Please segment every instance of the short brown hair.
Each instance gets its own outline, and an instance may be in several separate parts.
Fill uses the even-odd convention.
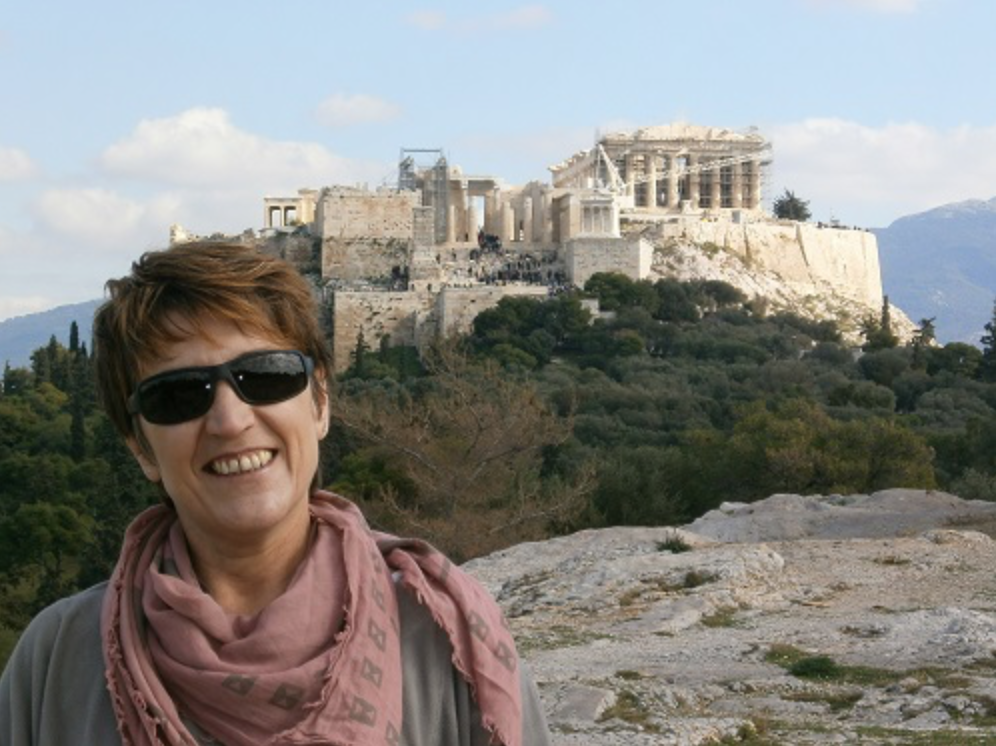
[[[274,336],[315,360],[314,386],[326,390],[326,376],[332,371],[330,346],[319,322],[314,291],[308,281],[288,262],[243,244],[212,241],[181,243],[165,250],[148,252],[132,265],[130,275],[106,282],[107,299],[96,313],[93,326],[95,370],[98,396],[113,425],[126,438],[135,436],[134,423],[127,410],[127,399],[137,386],[142,365],[162,357],[167,346],[180,341],[206,317],[229,321],[243,330],[263,336]],[[190,324],[177,327],[177,316]]]

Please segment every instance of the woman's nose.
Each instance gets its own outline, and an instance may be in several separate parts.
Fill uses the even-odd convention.
[[[241,432],[251,425],[254,420],[253,407],[241,399],[231,385],[226,381],[219,381],[216,385],[214,401],[206,416],[208,430],[214,434],[226,435]]]

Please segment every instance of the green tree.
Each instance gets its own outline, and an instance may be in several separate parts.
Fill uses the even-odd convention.
[[[525,297],[505,297],[493,308],[483,311],[474,320],[470,343],[472,348],[493,358],[510,367],[537,368],[547,364],[556,352],[577,351],[581,337],[588,331],[590,312],[582,306],[579,294],[565,293],[555,298],[543,300]]]
[[[862,333],[865,339],[862,349],[866,351],[873,351],[897,347],[899,341],[898,337],[893,333],[891,321],[891,309],[888,296],[884,296],[881,312],[878,320],[870,316],[865,319],[862,325]]]
[[[689,284],[670,278],[662,278],[653,285],[658,297],[658,308],[654,317],[664,321],[696,321],[700,316],[699,308],[691,296]]]
[[[80,351],[79,330],[76,320],[72,321],[70,326],[69,347],[69,352],[75,356]]]
[[[22,504],[11,516],[0,519],[0,543],[5,549],[0,560],[0,577],[8,584],[15,578],[23,578],[25,574],[37,578],[38,586],[30,611],[35,612],[76,588],[74,575],[77,568],[70,568],[70,560],[78,556],[90,540],[92,521],[68,506],[42,502]]]
[[[928,319],[922,319],[919,327],[915,332],[910,342],[910,346],[913,353],[911,363],[912,367],[917,370],[922,370],[926,368],[927,362],[927,352],[934,344],[936,339],[935,318],[932,317]]]
[[[808,221],[811,216],[809,206],[809,202],[796,196],[793,191],[786,189],[783,194],[775,199],[773,203],[773,212],[776,218],[803,222]]]
[[[978,369],[978,377],[982,380],[989,382],[996,382],[996,302],[994,302],[992,317],[984,326],[985,331],[980,340],[982,347],[982,357]]]
[[[616,273],[599,272],[591,276],[584,285],[585,293],[598,299],[600,309],[606,311],[617,311],[624,308],[642,307],[652,314],[656,312],[659,301],[659,297],[652,284],[646,281],[635,281],[622,274]]]
[[[641,446],[636,448],[621,447],[613,449],[605,455],[598,469],[598,482],[593,494],[593,505],[607,525],[680,525],[689,518],[687,508],[679,492],[680,451],[675,448],[660,448]]]
[[[738,288],[729,283],[719,280],[705,280],[694,284],[694,291],[699,306],[703,311],[711,313],[722,309],[742,306],[747,300],[747,296]]]
[[[33,381],[31,371],[25,368],[13,367],[7,362],[4,369],[2,390],[5,396],[18,394],[33,386]]]
[[[940,348],[933,348],[928,351],[927,360],[927,373],[933,376],[946,372],[956,376],[968,378],[978,377],[986,380],[981,373],[985,353],[973,345],[961,342],[951,342]]]
[[[862,418],[847,422],[836,420],[814,402],[797,399],[783,402],[770,409],[757,400],[739,409],[737,421],[731,433],[692,438],[699,471],[690,483],[689,495],[722,494],[726,500],[753,501],[777,493],[822,494],[867,492],[894,486],[928,488],[935,487],[932,452],[923,437],[887,418]],[[693,456],[686,448],[687,457]]]
[[[895,379],[911,368],[911,355],[909,350],[897,348],[882,348],[867,352],[858,360],[858,367],[865,378],[882,386],[891,387]]]

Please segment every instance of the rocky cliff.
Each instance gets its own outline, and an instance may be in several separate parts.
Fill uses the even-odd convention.
[[[655,245],[653,275],[692,279],[705,278],[723,280],[741,289],[750,297],[764,298],[772,310],[789,310],[809,318],[835,320],[850,342],[859,342],[861,322],[868,317],[880,318],[883,300],[883,288],[876,237],[870,232],[783,221],[734,222],[687,219],[676,222],[659,224],[644,231],[644,236]],[[893,329],[904,341],[911,335],[914,325],[901,309],[891,306]]]
[[[996,540],[996,504],[964,501],[945,493],[890,489],[873,495],[814,497],[779,495],[751,505],[728,504],[683,528],[610,528],[515,547],[467,565],[497,597],[510,619],[523,654],[538,680],[558,746],[733,743],[796,744],[851,743],[996,744]]]

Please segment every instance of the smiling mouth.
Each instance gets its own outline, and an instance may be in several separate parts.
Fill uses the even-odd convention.
[[[209,464],[209,470],[215,474],[225,476],[236,475],[248,473],[262,469],[274,459],[274,452],[267,450],[258,450],[235,457],[218,459]]]

